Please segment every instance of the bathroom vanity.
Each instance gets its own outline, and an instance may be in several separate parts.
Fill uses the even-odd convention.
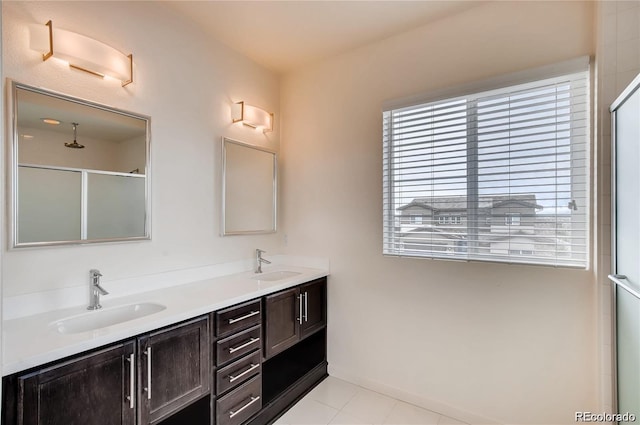
[[[91,269],[91,301],[86,305],[54,310],[78,286],[24,297],[3,312],[14,320],[3,320],[2,395],[2,425],[230,425],[270,423],[327,375],[326,346],[327,273],[323,270],[297,267],[261,271],[261,263],[270,264],[257,249],[257,271],[208,277],[197,270],[184,271],[185,275],[204,276],[205,280],[157,282],[145,276],[120,287],[122,297],[106,296],[119,290],[100,286],[100,271]],[[10,112],[13,135],[9,149],[11,247],[15,249],[147,240],[151,238],[150,117],[10,80]],[[276,231],[277,153],[234,140],[222,138],[222,236],[272,233]],[[38,314],[22,317],[8,315],[6,311],[29,310],[41,306]],[[219,265],[221,270],[237,269],[232,265]],[[67,140],[72,129],[73,143]]]
[[[39,322],[45,329],[39,333],[43,349],[26,348],[22,355],[15,346],[14,358],[24,355],[27,361],[50,360],[21,371],[19,364],[4,365],[2,425],[26,425],[59,424],[71,425],[150,424],[230,425],[271,423],[327,375],[326,346],[326,314],[327,282],[326,273],[302,271],[291,277],[263,281],[249,274],[211,280],[138,295],[124,301],[154,298],[154,302],[166,303],[166,309],[132,321],[100,329],[65,334],[49,320],[66,312],[53,312],[29,319],[17,319],[8,324],[8,344],[26,338],[13,332],[27,332]],[[76,349],[77,353],[59,358],[60,354]],[[111,341],[128,332],[129,336]],[[178,293],[181,299],[172,303]]]

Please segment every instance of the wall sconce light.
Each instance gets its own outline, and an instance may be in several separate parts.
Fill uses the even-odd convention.
[[[232,105],[232,118],[234,123],[241,122],[245,125],[257,130],[261,130],[265,133],[273,131],[273,124],[274,114],[254,106],[248,105],[242,101]]]
[[[109,77],[120,80],[123,87],[133,82],[133,63],[132,54],[126,55],[111,47],[99,41],[70,31],[59,29],[53,29],[52,21],[48,21],[45,25],[30,25],[30,48],[43,53],[43,62],[52,57],[60,59],[68,63],[70,67],[90,73],[104,78]]]

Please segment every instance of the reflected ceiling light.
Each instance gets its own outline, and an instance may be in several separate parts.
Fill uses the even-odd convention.
[[[59,29],[53,29],[52,21],[48,21],[46,25],[30,25],[30,48],[43,53],[43,62],[52,57],[60,59],[68,63],[70,67],[84,71],[104,78],[111,77],[121,81],[123,87],[133,81],[133,65],[132,54],[126,55],[111,47],[99,41],[70,31]]]
[[[245,125],[257,130],[261,130],[265,133],[273,130],[273,122],[274,114],[257,107],[249,105],[242,101],[235,103],[232,107],[232,117],[234,123],[241,122]]]
[[[24,134],[21,136],[25,139],[32,139],[35,137],[32,135],[28,134]]]
[[[47,124],[53,125],[57,125],[61,124],[61,121],[51,118],[41,118],[41,121]]]

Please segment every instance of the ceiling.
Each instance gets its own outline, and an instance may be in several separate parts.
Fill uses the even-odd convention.
[[[199,25],[206,33],[272,71],[283,73],[406,31],[484,3],[480,0],[416,1],[389,0],[385,1],[268,1],[185,1],[166,1],[167,5]]]
[[[73,128],[72,123],[78,123],[77,130],[78,141],[82,143],[82,138],[116,142],[131,140],[144,135],[146,130],[146,122],[133,116],[103,107],[95,107],[79,102],[67,100],[60,97],[35,90],[26,90],[19,87],[16,92],[17,100],[17,123],[20,134],[28,133],[32,129],[50,132],[62,133],[68,135],[69,142],[73,140]],[[44,117],[60,121],[60,125],[51,125],[43,122]]]

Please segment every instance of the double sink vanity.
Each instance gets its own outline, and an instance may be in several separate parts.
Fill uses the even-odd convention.
[[[4,344],[2,425],[64,424],[68,425],[151,424],[230,425],[271,423],[327,375],[326,346],[326,319],[327,273],[321,270],[298,267],[286,267],[261,273],[247,272],[219,277],[114,299],[102,298],[103,308],[89,311],[83,306],[4,321]]]
[[[99,270],[90,270],[91,299],[88,305],[45,312],[49,305],[57,305],[67,292],[41,293],[39,300],[49,296],[45,309],[20,318],[4,312],[3,331],[2,425],[230,425],[270,423],[327,375],[326,346],[327,271],[301,267],[273,267],[262,272],[261,265],[270,263],[256,250],[256,272],[218,273],[197,278],[147,286],[147,292],[132,293],[138,282],[126,287],[124,292],[101,286]],[[10,189],[9,221],[11,249],[121,242],[145,243],[151,239],[151,187],[150,146],[152,118],[10,80],[9,113],[13,135],[9,148],[8,178]],[[276,233],[277,154],[268,149],[221,137],[221,236]],[[31,309],[31,302],[20,302],[12,311]]]

